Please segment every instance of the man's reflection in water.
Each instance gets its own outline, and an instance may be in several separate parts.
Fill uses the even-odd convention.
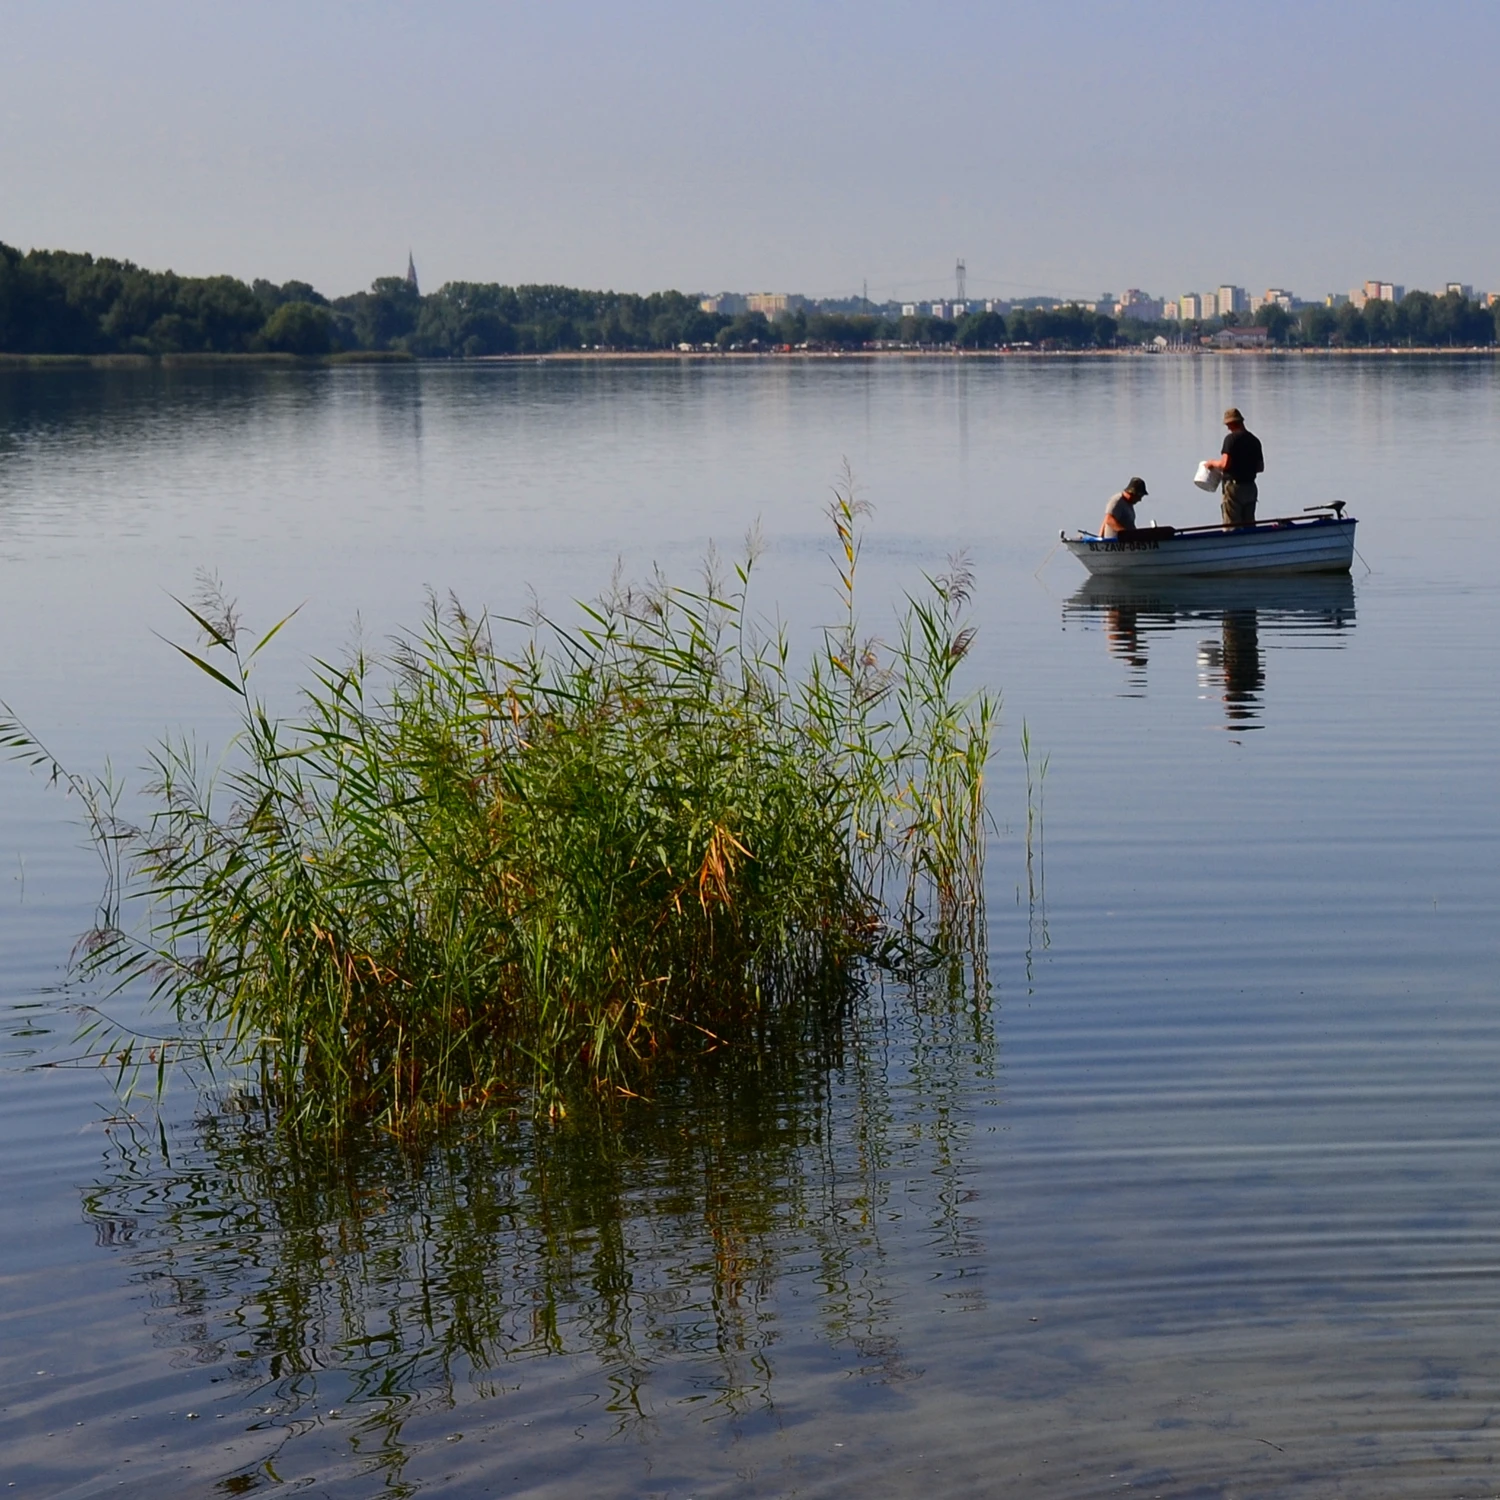
[[[1254,607],[1225,608],[1222,618],[1220,645],[1207,640],[1199,648],[1200,680],[1205,687],[1218,689],[1226,708],[1227,728],[1260,728],[1259,711],[1265,679],[1264,660],[1259,644],[1258,613]]]
[[[1139,610],[1133,605],[1110,605],[1105,612],[1105,628],[1107,645],[1110,653],[1128,667],[1130,687],[1144,690],[1146,683],[1147,652],[1140,633]]]
[[[1147,664],[1153,636],[1166,637],[1181,629],[1197,637],[1197,680],[1201,698],[1222,705],[1223,728],[1233,732],[1264,727],[1266,664],[1263,630],[1270,644],[1339,649],[1341,642],[1327,639],[1345,636],[1355,624],[1355,597],[1348,575],[1281,578],[1182,578],[1132,585],[1094,578],[1063,604],[1064,621],[1080,620],[1095,630],[1102,625],[1108,654],[1127,669],[1127,697],[1147,696]],[[1212,630],[1218,638],[1201,639]]]

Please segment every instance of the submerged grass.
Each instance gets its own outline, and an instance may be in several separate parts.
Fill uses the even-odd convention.
[[[785,633],[758,634],[746,613],[754,548],[721,580],[710,567],[700,588],[613,589],[571,629],[538,616],[508,655],[486,618],[433,602],[423,626],[383,653],[318,664],[295,723],[272,718],[250,688],[253,662],[280,627],[248,646],[232,607],[212,593],[191,610],[207,645],[182,653],[240,700],[240,725],[228,762],[212,770],[188,742],[164,742],[154,754],[150,814],[142,827],[122,824],[112,783],[66,778],[84,796],[113,881],[98,929],[79,947],[81,969],[118,987],[145,979],[207,1055],[253,1070],[259,1091],[284,1119],[337,1128],[360,1117],[403,1128],[452,1110],[506,1097],[558,1115],[576,1099],[640,1095],[665,1068],[723,1048],[752,1054],[810,1010],[838,1008],[867,963],[904,964],[981,950],[984,777],[996,702],[958,693],[954,678],[974,635],[963,619],[971,583],[961,565],[910,598],[893,646],[860,638],[855,606],[860,506],[846,482],[832,501],[841,610],[804,671],[793,670]],[[12,751],[67,776],[13,718],[0,731]],[[140,1061],[128,1039],[116,1054],[122,1065]],[[138,902],[145,915],[132,926],[120,913]]]

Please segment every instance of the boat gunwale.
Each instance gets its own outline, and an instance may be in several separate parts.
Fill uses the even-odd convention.
[[[1227,526],[1221,523],[1211,523],[1182,527],[1144,527],[1136,529],[1152,541],[1169,542],[1181,537],[1233,536],[1250,535],[1264,531],[1284,532],[1291,529],[1304,529],[1358,524],[1354,516],[1303,515],[1292,517],[1276,517],[1254,522],[1247,526]],[[1129,538],[1107,538],[1094,533],[1080,531],[1073,538],[1063,534],[1063,541],[1100,544],[1114,546],[1129,542]],[[1161,531],[1169,531],[1170,535],[1161,535]]]

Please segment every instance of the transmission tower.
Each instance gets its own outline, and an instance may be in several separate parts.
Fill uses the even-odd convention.
[[[959,258],[956,263],[955,275],[956,279],[956,300],[963,303],[966,299],[966,265],[963,259]]]

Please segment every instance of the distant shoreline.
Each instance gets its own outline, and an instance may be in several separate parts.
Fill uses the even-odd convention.
[[[1491,359],[1500,354],[1500,345],[1486,346],[1441,346],[1358,348],[1283,348],[1249,349],[1173,348],[1158,350],[1137,346],[1101,349],[957,349],[948,347],[854,350],[698,351],[658,350],[624,351],[583,350],[483,356],[461,361],[427,360],[420,363],[525,364],[548,362],[714,362],[784,360],[915,360],[976,361],[1018,359],[1114,359],[1199,357],[1245,359],[1321,357],[1395,357],[1480,356]]]
[[[145,354],[125,353],[78,354],[16,354],[0,352],[0,369],[92,368],[104,369],[191,368],[231,366],[308,367],[335,365],[410,364],[419,362],[413,355],[400,351],[372,351],[356,350],[311,357],[265,352]]]
[[[953,361],[1202,358],[1245,360],[1285,359],[1500,358],[1500,345],[1489,346],[1351,347],[1300,347],[1251,349],[1173,348],[1159,350],[1138,346],[1102,349],[957,349],[946,347],[901,349],[725,351],[709,350],[580,350],[488,355],[464,359],[441,357],[423,358],[399,351],[350,351],[310,357],[274,353],[88,354],[0,354],[0,369],[185,369],[231,367],[309,368],[370,365],[484,366],[495,365],[646,363],[763,363],[769,361]]]

